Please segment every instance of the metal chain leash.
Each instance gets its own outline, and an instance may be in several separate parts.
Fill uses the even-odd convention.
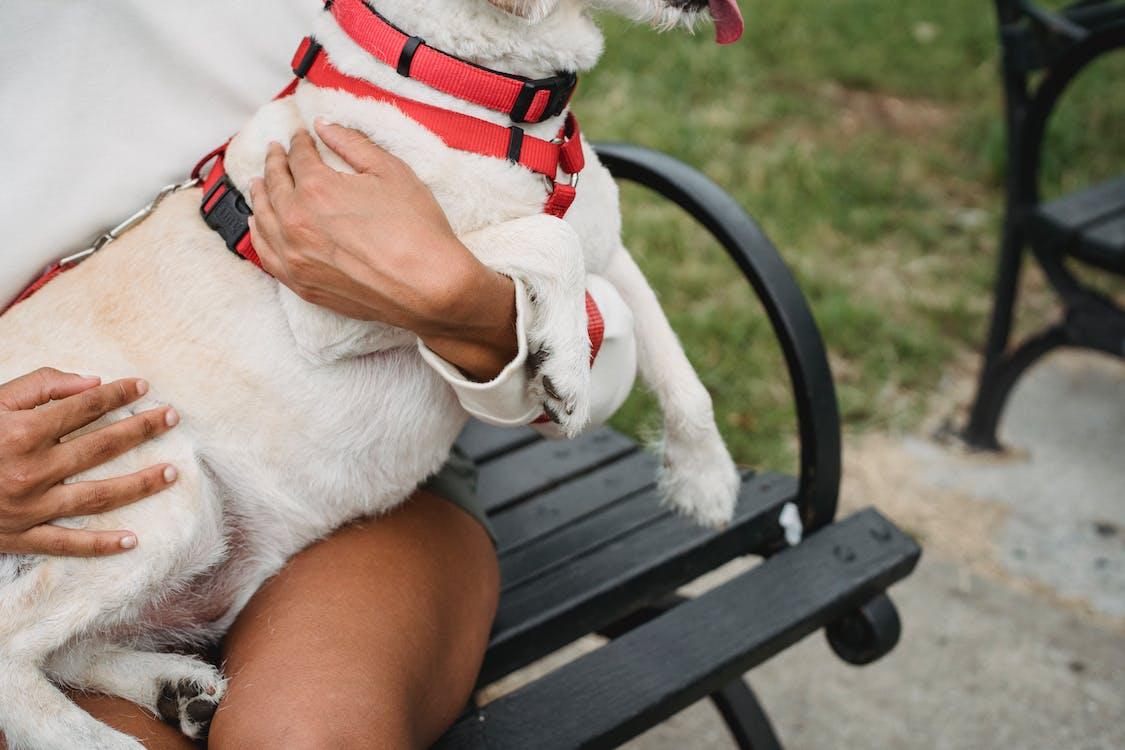
[[[192,177],[182,182],[168,185],[162,188],[156,195],[153,200],[130,216],[119,224],[97,238],[90,247],[61,259],[57,265],[62,269],[69,269],[84,261],[129,230],[143,222],[160,204],[167,197],[180,191],[194,187],[200,183],[200,179]]]

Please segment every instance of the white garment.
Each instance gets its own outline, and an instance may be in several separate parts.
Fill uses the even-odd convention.
[[[187,4],[139,0],[0,2],[0,224],[6,236],[0,256],[0,309],[18,294],[52,261],[88,245],[91,239],[149,201],[162,185],[182,180],[196,160],[230,136],[263,103],[271,99],[290,79],[289,58],[322,6],[317,0],[197,0]],[[503,425],[527,424],[542,412],[527,391],[526,293],[517,288],[519,355],[491,383],[470,382],[454,367],[422,346],[423,357],[453,387],[465,409],[482,420]],[[588,287],[605,320],[605,339],[592,371],[592,425],[604,422],[620,405],[632,387],[637,365],[632,314],[611,284],[592,276]]]

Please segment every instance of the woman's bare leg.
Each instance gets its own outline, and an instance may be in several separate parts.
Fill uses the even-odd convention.
[[[314,749],[426,747],[454,721],[469,700],[486,646],[498,598],[499,574],[492,541],[478,522],[449,502],[423,491],[390,516],[350,526],[302,553],[253,597],[224,643],[225,672],[232,682],[209,733],[211,750],[262,748]]]
[[[210,729],[210,750],[273,748],[302,749],[427,747],[449,726],[468,702],[486,645],[498,598],[499,576],[494,549],[484,529],[466,513],[435,495],[421,491],[404,506],[382,519],[351,525],[297,555],[284,570],[255,594],[224,642],[224,668],[231,685]],[[98,719],[141,739],[151,750],[198,750],[183,734],[125,700],[95,695],[77,695],[75,700]]]

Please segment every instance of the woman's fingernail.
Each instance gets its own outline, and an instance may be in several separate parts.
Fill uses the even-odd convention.
[[[180,421],[180,416],[175,409],[169,409],[166,413],[165,420],[167,427],[171,428],[176,426]]]
[[[123,549],[134,549],[137,545],[137,538],[134,536],[125,536],[120,541],[120,547]]]
[[[136,384],[136,389],[138,394],[142,396],[148,393],[150,387],[148,382],[144,380],[138,380]]]
[[[176,480],[178,476],[178,472],[173,466],[169,466],[164,469],[163,473],[163,477],[166,483],[170,484]]]

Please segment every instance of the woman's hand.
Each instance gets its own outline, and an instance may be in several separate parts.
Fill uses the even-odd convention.
[[[66,441],[62,439],[116,409],[138,400],[149,390],[144,380],[123,380],[100,386],[100,380],[45,368],[0,386],[0,553],[90,557],[117,553],[137,546],[136,536],[126,531],[99,532],[68,529],[48,524],[55,519],[101,513],[139,500],[163,490],[175,481],[178,473],[170,464],[155,466],[127,477],[62,485],[61,481],[108,461],[173,428],[179,421],[179,415],[169,406],[150,410]]]
[[[317,124],[317,134],[356,171],[355,175],[339,173],[323,163],[310,135],[302,131],[293,138],[288,155],[280,144],[270,144],[264,179],[250,184],[254,213],[249,222],[253,242],[266,270],[304,299],[355,319],[376,320],[413,331],[434,351],[477,380],[490,380],[515,356],[517,349],[514,283],[485,266],[458,240],[432,194],[405,163],[369,141],[362,133],[335,125]]]

